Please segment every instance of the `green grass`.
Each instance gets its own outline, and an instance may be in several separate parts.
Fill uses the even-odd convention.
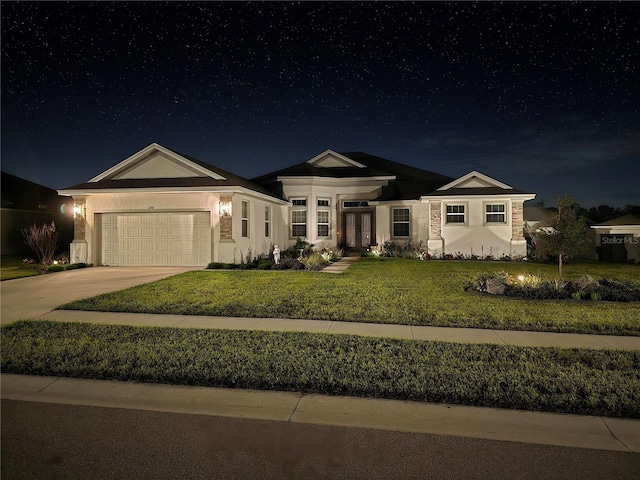
[[[41,274],[46,270],[46,266],[39,264],[23,264],[23,258],[33,258],[28,255],[3,255],[1,259],[0,274],[0,281],[33,276]]]
[[[464,284],[485,270],[505,270],[513,274],[532,273],[554,276],[557,269],[552,265],[507,262],[429,261],[363,258],[339,275],[305,271],[194,271],[144,285],[66,304],[60,307],[66,309],[146,313],[309,319],[520,330],[628,335],[640,335],[640,305],[636,303],[622,303],[579,301],[544,301],[494,297],[468,293],[463,290]],[[585,273],[595,277],[614,276],[640,283],[640,267],[592,262],[575,262],[565,266],[565,278],[576,279]]]
[[[384,398],[631,418],[640,418],[640,352],[460,344],[307,333],[213,330],[95,325],[38,321],[26,321],[2,327],[2,373],[13,373],[173,384],[260,389]]]

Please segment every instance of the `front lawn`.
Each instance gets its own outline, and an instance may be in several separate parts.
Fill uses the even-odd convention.
[[[0,280],[4,281],[5,280],[20,278],[42,274],[46,270],[46,266],[36,263],[23,263],[24,257],[31,258],[31,256],[9,255],[3,255],[1,259],[0,274]]]
[[[243,388],[371,397],[579,414],[634,418],[640,417],[640,352],[461,344],[308,333],[213,330],[95,325],[28,320],[2,327],[1,372],[10,373],[220,387]]]
[[[59,308],[67,309],[147,313],[309,319],[520,330],[631,335],[640,335],[640,305],[636,303],[619,303],[569,300],[553,301],[528,300],[471,294],[464,291],[464,285],[485,270],[504,270],[516,276],[523,273],[542,274],[552,277],[557,273],[555,265],[507,262],[457,261],[423,261],[387,258],[363,258],[339,275],[305,271],[194,271],[128,289],[70,303]],[[591,262],[574,262],[565,267],[565,278],[576,279],[585,274],[598,278],[612,276],[640,283],[640,267],[632,265]]]

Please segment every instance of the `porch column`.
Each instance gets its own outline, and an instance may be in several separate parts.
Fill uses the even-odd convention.
[[[70,246],[70,263],[86,263],[88,255],[88,246],[86,240],[86,197],[73,197],[74,201],[74,238]]]
[[[429,255],[439,257],[444,254],[444,241],[441,236],[442,222],[442,203],[438,201],[434,202],[429,202],[430,218],[429,226],[428,251]]]
[[[522,201],[521,201],[511,201],[511,223],[512,227],[511,248],[511,257],[525,257],[527,254],[527,247],[526,240],[524,237],[523,203]]]
[[[219,216],[220,240],[218,246],[218,261],[226,263],[236,263],[236,253],[235,242],[233,238],[233,224],[232,195],[227,196],[221,196],[219,200]]]

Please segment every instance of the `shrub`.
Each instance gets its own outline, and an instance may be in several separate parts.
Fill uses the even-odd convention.
[[[275,270],[299,270],[304,269],[304,265],[296,258],[290,257],[285,257],[281,259],[279,264],[272,267]]]
[[[410,258],[414,259],[419,257],[417,254],[421,251],[413,243],[411,239],[410,239],[405,242],[397,243],[393,241],[387,241],[383,243],[382,250],[382,256],[389,257],[406,258]]]
[[[307,257],[302,259],[302,263],[303,263],[305,267],[311,270],[315,270],[319,269],[328,263],[320,252],[313,252]]]
[[[63,271],[65,270],[65,266],[57,264],[52,264],[47,267],[47,272],[56,272]]]
[[[53,262],[54,255],[58,245],[58,233],[56,229],[55,222],[52,221],[50,225],[44,224],[39,226],[35,224],[22,230],[22,234],[25,239],[25,243],[32,249],[37,256],[40,262],[44,265],[49,265]]]
[[[630,281],[610,278],[600,279],[598,291],[596,293],[601,296],[602,300],[616,301],[621,302],[640,301],[640,286]]]
[[[515,278],[504,272],[483,272],[474,279],[466,284],[464,288],[482,292],[528,299],[561,299],[590,300],[597,301],[601,300],[621,302],[640,301],[640,285],[626,280],[610,279],[612,278],[598,280],[586,275],[575,282],[571,282],[560,279],[546,280],[542,275],[525,275]]]
[[[212,262],[207,265],[206,269],[210,269],[214,270],[219,269],[236,269],[240,268],[240,265],[231,263],[213,262]]]
[[[259,270],[267,270],[271,269],[273,264],[270,260],[266,259],[260,259],[262,260],[258,260],[256,268]]]
[[[78,263],[70,264],[65,266],[65,270],[71,270],[85,268],[87,267],[87,264],[82,262],[80,262]]]

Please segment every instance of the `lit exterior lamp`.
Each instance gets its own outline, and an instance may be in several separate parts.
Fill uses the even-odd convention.
[[[224,242],[225,241],[232,241],[233,237],[232,214],[232,199],[231,195],[226,197],[220,197],[219,204],[220,230],[220,240]]]
[[[227,217],[231,216],[232,204],[231,199],[223,198],[221,198],[219,204],[219,211],[220,217]]]
[[[86,222],[86,197],[75,197],[74,200],[73,214],[74,222],[74,238],[72,244],[70,245],[71,263],[86,263],[88,259],[88,246],[86,240],[86,231],[87,227]]]
[[[75,204],[74,207],[74,217],[77,217],[84,218],[86,214],[86,204],[82,203],[84,204]]]

